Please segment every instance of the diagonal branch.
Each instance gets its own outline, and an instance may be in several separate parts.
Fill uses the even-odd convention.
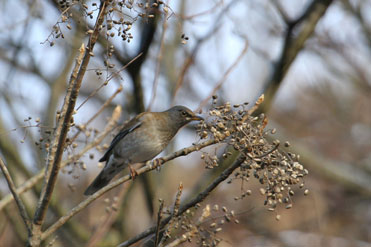
[[[233,172],[236,169],[243,163],[246,158],[241,155],[231,166],[227,168],[204,190],[193,199],[184,205],[180,207],[177,216],[182,214],[188,210],[204,200],[219,184],[227,179]],[[124,247],[129,246],[150,235],[155,233],[157,226],[154,226],[139,234],[133,238],[120,244],[119,247]],[[163,227],[170,222],[172,216],[170,216],[161,221],[160,226]]]
[[[24,205],[16,190],[16,188],[11,177],[7,168],[2,159],[0,157],[0,167],[8,184],[8,186],[15,200],[19,210],[21,216],[28,231],[29,232],[31,231],[31,227],[30,220],[28,216]]]
[[[91,203],[104,194],[108,191],[118,186],[123,183],[132,180],[131,175],[126,175],[112,182],[95,193],[69,211],[66,215],[62,217],[55,223],[42,233],[41,239],[43,240],[50,236],[53,233],[75,215],[81,211],[85,208]],[[199,150],[206,147],[217,143],[217,140],[208,140],[201,143],[182,149],[171,154],[167,155],[152,162],[147,162],[147,164],[141,168],[136,170],[138,175],[149,172],[149,171],[153,170],[167,162],[181,156],[185,156],[191,153]]]
[[[108,123],[103,132],[102,132],[91,142],[86,145],[83,150],[69,159],[62,161],[61,168],[74,161],[82,157],[86,152],[100,144],[105,137],[114,129],[119,118],[121,114],[121,107],[116,107],[113,113],[111,118]],[[34,186],[44,177],[45,169],[42,169],[39,173],[35,175],[31,178],[26,181],[26,182],[16,189],[17,194],[22,194],[30,189]],[[0,211],[11,202],[13,198],[11,194],[8,194],[1,199],[0,204]]]
[[[248,42],[246,38],[244,47],[242,50],[240,54],[232,64],[225,72],[220,80],[219,80],[214,88],[206,98],[201,102],[196,111],[196,112],[202,109],[202,107],[206,105],[208,101],[212,98],[212,96],[216,94],[216,93],[221,87],[226,80],[229,75],[237,66],[244,56],[248,50]]]
[[[274,70],[267,84],[266,84],[264,92],[266,96],[266,100],[261,107],[261,111],[256,113],[258,114],[262,112],[268,112],[272,104],[274,97],[282,82],[290,67],[299,53],[303,48],[305,43],[315,31],[317,24],[333,1],[331,0],[313,0],[311,3],[300,17],[293,21],[289,21],[282,51],[280,57],[274,66]]]
[[[75,69],[74,69],[70,79],[69,86],[61,112],[55,133],[55,137],[50,149],[49,160],[45,176],[45,185],[44,185],[41,193],[41,197],[38,204],[33,221],[33,224],[41,228],[41,226],[45,218],[46,213],[51,197],[51,195],[54,189],[59,171],[61,167],[61,162],[70,122],[72,118],[73,113],[80,87],[88,65],[95,44],[99,34],[99,28],[102,24],[105,16],[105,11],[108,1],[101,1],[100,8],[94,31],[90,37],[86,50],[83,44],[80,49],[80,53],[77,59]]]

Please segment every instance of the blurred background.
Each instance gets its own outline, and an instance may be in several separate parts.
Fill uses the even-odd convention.
[[[120,31],[116,22],[106,22],[81,88],[74,119],[76,127],[72,128],[68,138],[81,133],[66,149],[65,159],[79,152],[103,130],[116,104],[123,107],[120,123],[145,110],[162,111],[177,103],[204,112],[210,107],[211,95],[216,94],[220,103],[254,103],[263,92],[266,100],[260,110],[268,116],[268,128],[278,129],[273,138],[291,142],[290,151],[301,155],[302,164],[310,171],[304,182],[310,193],[306,196],[298,190],[291,209],[279,208],[280,220],[263,205],[265,198],[258,193],[259,183],[251,179],[247,185],[253,194],[241,200],[233,199],[240,194],[240,183],[223,184],[202,203],[223,206],[235,211],[240,224],[228,223],[218,235],[223,246],[371,246],[371,2],[366,0],[278,0],[215,0],[193,1],[170,0],[165,2],[152,1],[117,1],[117,11],[110,14],[112,20],[123,18],[127,29],[125,37],[116,37]],[[100,1],[2,0],[0,4],[0,154],[4,159],[17,186],[38,174],[45,163],[46,151],[57,113],[63,101],[68,80],[79,48],[83,42],[87,43],[87,34],[94,24]],[[192,197],[214,177],[217,171],[206,169],[198,151],[190,155],[171,161],[158,172],[154,171],[134,181],[118,187],[96,201],[61,228],[55,235],[53,246],[114,246],[155,224],[160,197],[168,207],[172,205],[180,180],[184,186],[184,197]],[[112,131],[98,146],[89,150],[78,160],[67,164],[60,175],[49,212],[47,224],[51,224],[85,198],[82,193],[98,172],[102,164],[98,164],[98,160],[116,132]],[[9,192],[5,179],[0,175],[0,242],[2,246],[23,246],[28,236],[14,204],[7,196]],[[194,124],[180,132],[164,153],[169,153],[190,145],[198,140]],[[41,178],[22,197],[31,216],[34,211],[42,182]],[[107,106],[86,126],[86,122],[98,112],[105,101]]]

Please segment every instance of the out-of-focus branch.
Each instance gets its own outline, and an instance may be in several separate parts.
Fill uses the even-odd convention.
[[[212,96],[216,94],[216,93],[220,88],[226,80],[229,75],[238,64],[241,60],[248,50],[248,42],[246,38],[245,43],[245,45],[240,54],[232,64],[225,72],[214,88],[211,92],[200,104],[196,111],[196,112],[202,109],[203,106],[210,100]]]
[[[62,161],[61,168],[65,167],[68,164],[82,157],[86,152],[100,144],[103,140],[115,127],[117,122],[121,115],[122,109],[120,106],[117,106],[113,112],[112,116],[103,132],[102,132],[89,144],[85,145],[84,149],[77,154],[73,156],[68,160]],[[15,191],[19,194],[21,194],[27,191],[38,183],[44,176],[44,169],[37,174],[28,180]],[[0,202],[0,211],[13,200],[12,194],[7,194]]]
[[[15,200],[19,210],[21,216],[28,231],[29,232],[31,231],[31,227],[30,220],[28,216],[24,205],[21,199],[17,193],[16,188],[10,175],[6,166],[1,158],[0,159],[0,167],[8,184],[8,186]]]
[[[154,38],[157,28],[157,23],[158,17],[154,18],[149,18],[143,25],[141,34],[141,38],[139,48],[137,54],[142,53],[142,55],[137,59],[128,67],[128,71],[131,77],[133,82],[134,92],[134,97],[133,106],[136,113],[138,113],[145,111],[143,93],[140,77],[140,72],[142,65],[147,57],[148,52]],[[148,13],[152,15],[157,15],[156,10],[158,8],[151,8]],[[151,6],[154,1],[150,1]]]
[[[85,129],[96,117],[100,115],[103,111],[112,101],[122,90],[123,88],[121,84],[120,87],[112,94],[110,98],[108,98],[97,112],[82,126],[84,127],[80,127],[78,132],[71,138],[71,142],[73,142],[81,132],[81,131],[85,130]]]
[[[306,41],[313,33],[318,22],[324,14],[333,1],[331,0],[313,0],[312,2],[298,19],[288,22],[287,30],[283,48],[279,59],[275,64],[273,72],[266,85],[264,92],[266,96],[266,100],[262,105],[261,112],[266,112],[269,110],[275,95],[290,67],[296,57],[302,49]]]
[[[361,4],[365,4],[367,2],[362,2],[362,1],[357,4],[361,5],[357,7],[359,8],[354,8],[349,1],[350,0],[342,0],[342,2],[345,8],[345,10],[350,12],[351,13],[358,19],[361,26],[363,32],[368,43],[368,47],[371,48],[371,29],[367,26],[367,22],[363,16],[361,10],[362,9]]]
[[[196,56],[202,44],[213,36],[221,26],[222,17],[228,12],[229,8],[233,6],[238,1],[231,1],[220,13],[216,18],[215,24],[214,25],[205,35],[200,38],[198,38],[197,42],[190,53],[190,54],[184,62],[181,70],[178,77],[172,97],[173,102],[179,90],[182,86],[184,81],[184,78],[186,73],[193,63]]]
[[[189,202],[179,208],[179,211],[177,215],[181,215],[189,209],[193,207],[197,204],[203,201],[219,184],[228,178],[233,172],[236,169],[243,163],[246,158],[240,156],[232,165],[227,168],[204,190],[193,199]],[[150,235],[155,233],[157,227],[155,226],[154,226],[139,234],[133,238],[120,244],[119,247],[124,247],[129,246]],[[161,221],[160,225],[163,227],[170,221],[172,217],[170,216],[165,219]]]
[[[351,164],[341,163],[338,162],[336,163],[328,159],[317,153],[312,152],[311,149],[300,143],[295,141],[291,140],[291,149],[290,151],[301,154],[301,162],[307,167],[329,180],[334,181],[340,184],[345,187],[356,190],[360,193],[367,195],[371,195],[371,176],[366,172]],[[279,124],[271,121],[271,124],[275,126],[278,130],[274,137],[282,140],[287,139],[293,139],[288,137],[283,130],[279,128]]]
[[[152,94],[149,104],[147,108],[147,111],[150,111],[151,107],[155,101],[157,90],[158,81],[160,72],[162,57],[163,59],[163,54],[165,38],[165,34],[167,30],[167,18],[168,16],[166,12],[164,18],[164,19],[162,27],[162,31],[160,44],[160,48],[159,48],[156,60],[156,65],[154,79],[153,83]]]
[[[85,246],[88,247],[92,247],[97,246],[100,240],[110,231],[111,227],[111,226],[117,218],[119,214],[118,207],[120,207],[123,198],[127,191],[127,189],[124,189],[120,190],[119,195],[116,196],[113,203],[112,202],[112,206],[108,208],[110,213],[109,214],[104,221],[104,222],[99,223],[99,225],[93,233],[92,231],[91,237],[89,241]]]

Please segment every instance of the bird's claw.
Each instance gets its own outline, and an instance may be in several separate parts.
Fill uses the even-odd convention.
[[[161,164],[163,164],[165,160],[162,158],[157,158],[159,159],[154,159],[152,162],[153,167],[158,171],[160,171],[161,167]]]
[[[132,181],[133,179],[134,181],[135,177],[139,175],[137,171],[131,166],[129,164],[129,168]]]

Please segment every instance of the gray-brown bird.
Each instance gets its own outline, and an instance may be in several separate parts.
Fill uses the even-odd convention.
[[[181,127],[194,120],[203,120],[203,118],[195,115],[191,110],[183,106],[175,106],[163,112],[145,112],[138,115],[125,124],[119,133],[115,136],[106,152],[99,162],[106,162],[105,167],[90,185],[84,193],[86,195],[90,195],[107,185],[112,178],[121,171],[132,164],[145,162],[152,159],[165,149],[165,148]]]

